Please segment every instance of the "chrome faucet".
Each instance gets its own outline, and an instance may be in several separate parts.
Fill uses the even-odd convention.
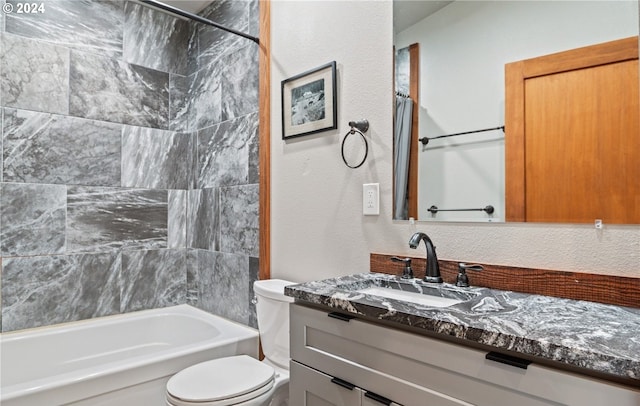
[[[430,238],[425,234],[421,232],[416,232],[409,241],[409,247],[413,249],[417,248],[421,240],[424,241],[426,248],[426,270],[424,280],[425,282],[436,283],[442,283],[443,281],[440,272],[435,248]]]

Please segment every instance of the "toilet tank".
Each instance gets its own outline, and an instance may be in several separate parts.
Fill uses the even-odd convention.
[[[289,348],[289,303],[294,302],[293,298],[284,295],[284,287],[296,283],[283,280],[274,279],[254,281],[254,290],[257,300],[256,306],[258,326],[263,351],[265,358],[276,365],[285,369],[289,369],[289,361],[290,357]]]

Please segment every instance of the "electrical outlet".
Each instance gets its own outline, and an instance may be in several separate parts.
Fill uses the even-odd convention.
[[[363,184],[363,215],[379,215],[379,183],[371,183],[369,184]]]

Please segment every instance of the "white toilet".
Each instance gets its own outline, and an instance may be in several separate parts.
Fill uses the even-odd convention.
[[[258,326],[265,359],[261,362],[247,355],[227,357],[196,364],[177,373],[167,383],[166,400],[168,406],[288,406],[289,360],[289,304],[293,299],[284,295],[284,287],[295,283],[282,280],[271,279],[254,282],[254,290],[257,300],[256,306]]]

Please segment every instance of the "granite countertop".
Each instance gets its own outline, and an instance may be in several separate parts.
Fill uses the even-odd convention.
[[[385,286],[400,281],[396,276],[376,273],[364,273],[289,286],[285,288],[285,294],[298,300],[328,307],[341,311],[398,324],[495,347],[612,375],[619,378],[637,380],[632,382],[640,384],[640,309],[582,301],[474,287],[460,288],[447,283],[435,287],[442,297],[460,297],[468,300],[449,307],[437,308],[356,292],[356,290],[376,286]],[[434,289],[433,284],[424,284],[415,278],[409,284],[411,289]]]

